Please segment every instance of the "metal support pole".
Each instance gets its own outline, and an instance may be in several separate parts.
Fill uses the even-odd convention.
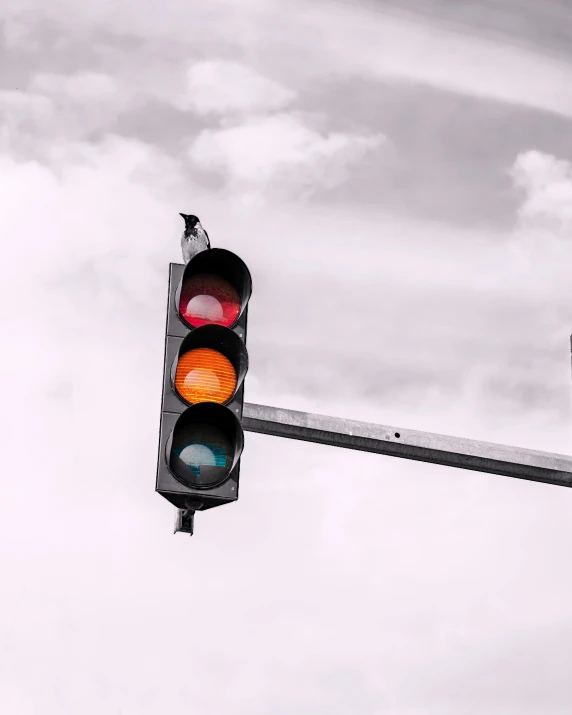
[[[443,435],[405,429],[253,404],[244,403],[243,428],[247,431],[421,461],[453,467],[485,472],[568,487],[572,487],[572,457],[563,455]]]

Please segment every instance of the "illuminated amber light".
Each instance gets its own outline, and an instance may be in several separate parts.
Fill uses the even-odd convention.
[[[192,404],[203,402],[212,402],[223,404],[227,402],[235,392],[237,380],[236,373],[232,364],[226,357],[219,352],[210,348],[197,348],[189,351],[180,357],[177,366],[175,381],[175,388],[182,398]]]

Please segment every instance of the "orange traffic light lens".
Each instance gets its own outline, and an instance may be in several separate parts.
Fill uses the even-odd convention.
[[[180,396],[189,403],[212,402],[222,404],[226,403],[235,392],[237,381],[236,373],[232,364],[226,357],[216,350],[209,348],[196,348],[184,353],[179,359],[177,366],[175,380],[175,387]]]
[[[206,324],[216,324],[228,327],[233,325],[236,321],[240,311],[241,303],[239,295],[232,285],[222,277],[212,274],[192,275],[182,286],[179,307],[180,315],[193,327],[199,327]]]

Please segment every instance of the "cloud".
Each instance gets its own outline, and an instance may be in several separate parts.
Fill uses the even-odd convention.
[[[190,146],[189,155],[192,162],[202,169],[221,173],[231,186],[240,191],[268,192],[274,184],[307,195],[319,190],[332,187],[344,181],[352,165],[362,160],[368,153],[381,146],[386,141],[382,134],[363,135],[334,132],[324,133],[312,127],[307,119],[293,113],[283,113],[274,115],[251,118],[242,123],[217,129],[205,129]]]
[[[282,108],[294,99],[295,93],[252,69],[237,62],[217,60],[218,61],[204,61],[193,64],[188,71],[188,93],[186,105],[200,115],[239,113],[259,113]]]
[[[572,100],[567,90],[572,80],[572,67],[568,61],[551,57],[541,51],[528,49],[506,41],[483,36],[478,29],[461,32],[429,22],[414,14],[402,15],[384,12],[383,5],[370,6],[327,1],[313,4],[303,12],[291,12],[268,29],[269,35],[264,47],[270,52],[272,47],[278,47],[284,52],[287,44],[300,63],[312,64],[311,76],[361,76],[411,84],[421,83],[459,93],[538,108],[572,117]],[[319,32],[320,42],[316,43],[312,40]],[[323,21],[325,11],[328,15],[328,23]],[[295,54],[295,48],[304,48]]]
[[[24,131],[23,125],[32,122],[38,117],[47,115],[53,110],[53,104],[49,98],[41,95],[19,90],[2,90],[0,93],[0,111],[3,125],[6,126],[13,122],[13,130],[20,133]]]
[[[523,202],[519,209],[519,217],[523,222],[553,228],[572,240],[572,162],[534,150],[529,150],[518,155],[510,171],[514,184],[522,193],[524,197]]]
[[[193,32],[192,53],[207,62],[196,79],[202,87],[205,75],[212,71],[216,77],[231,76],[231,68],[208,69],[214,50],[247,57],[254,71],[264,68],[263,75],[279,72],[291,80],[287,85],[297,89],[317,79],[358,76],[410,83],[422,83],[456,92],[542,109],[572,117],[572,101],[567,90],[572,81],[570,62],[498,38],[486,37],[477,29],[466,28],[463,32],[429,23],[426,18],[385,12],[383,7],[323,0],[309,5],[303,0],[294,0],[287,4],[278,0],[244,0],[239,6],[230,0],[213,0],[206,5],[190,6],[180,0],[166,0],[160,9],[148,4],[144,13],[138,0],[118,0],[113,6],[102,4],[86,9],[69,0],[61,0],[39,7],[37,0],[22,0],[18,10],[8,7],[2,11],[21,36],[29,36],[29,27],[40,27],[47,17],[65,31],[66,41],[88,41],[94,28],[121,37],[143,38],[170,61],[165,63],[165,83],[173,66],[188,61],[189,47],[184,28],[208,27],[208,33]]]
[[[38,73],[32,77],[26,90],[0,90],[0,140],[5,151],[15,151],[22,155],[46,158],[55,146],[64,142],[73,143],[90,136],[95,132],[103,132],[129,107],[133,107],[133,98],[127,88],[119,81],[103,73],[93,72],[80,72],[69,75],[50,73]]]
[[[33,77],[30,89],[34,92],[59,98],[76,103],[110,102],[126,101],[127,88],[110,76],[99,72],[78,72],[70,75],[43,73],[38,73]]]

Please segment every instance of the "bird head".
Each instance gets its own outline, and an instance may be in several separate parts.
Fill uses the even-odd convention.
[[[197,223],[200,223],[199,219],[197,216],[193,215],[188,215],[181,213],[180,214],[183,218],[185,220],[185,224],[186,228],[191,229],[195,227]]]

